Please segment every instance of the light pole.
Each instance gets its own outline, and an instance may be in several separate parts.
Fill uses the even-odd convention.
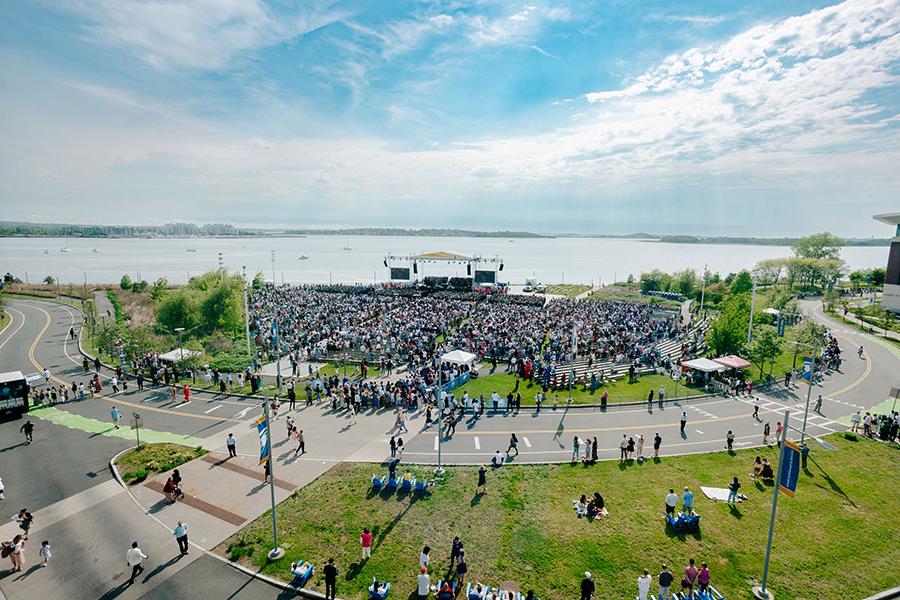
[[[781,479],[781,471],[784,466],[783,462],[785,449],[785,443],[788,426],[788,422],[790,414],[790,410],[785,410],[784,417],[784,425],[780,442],[780,447],[776,481],[774,487],[772,507],[770,515],[770,520],[767,545],[762,578],[761,586],[752,588],[752,592],[755,598],[759,600],[773,600],[774,596],[766,587],[767,583],[769,566],[778,498]]]
[[[818,339],[813,348],[813,353],[810,368],[810,375],[806,400],[800,444],[803,445],[806,435],[806,431],[809,408],[811,393],[814,382],[816,369],[815,365],[818,352]]]
[[[219,251],[218,254],[218,266],[220,273],[220,278],[224,283],[225,276],[224,263],[224,259],[223,252]]]
[[[704,265],[703,276],[701,286],[701,297],[700,312],[702,313],[704,307],[705,297],[705,287],[707,275],[707,264]]]
[[[250,342],[249,325],[248,291],[248,288],[246,276],[246,266],[242,266],[243,286],[244,315],[245,325],[245,338],[248,357],[252,354]]]
[[[271,252],[272,274],[272,284],[274,288],[277,284],[275,274],[275,261],[276,253],[274,249]]]
[[[750,316],[748,329],[747,344],[749,345],[752,340],[752,332],[754,312],[755,297],[756,287],[756,281],[754,277],[752,286],[751,301]]]
[[[186,329],[183,327],[177,327],[173,330],[178,334],[179,340],[179,344],[180,360],[183,361],[184,357],[182,339],[182,334]]]
[[[268,389],[264,389],[264,409],[266,428],[266,434],[267,458],[269,466],[269,476],[273,533],[273,548],[269,551],[268,556],[269,560],[277,560],[284,556],[284,550],[278,546],[276,510],[274,486],[275,477],[274,464],[271,449],[271,434],[269,414],[269,408]]]

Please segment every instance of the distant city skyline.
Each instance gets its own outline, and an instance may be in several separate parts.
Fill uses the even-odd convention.
[[[4,65],[5,93],[0,96],[0,194],[4,220],[64,223],[159,224],[176,221],[262,227],[401,227],[601,234],[648,233],[769,237],[796,236],[826,230],[845,237],[888,237],[891,233],[871,215],[897,210],[900,185],[900,0],[849,0],[840,3],[755,1],[543,2],[456,1],[371,3],[314,1],[296,5],[272,0],[202,0],[147,3],[134,0],[71,0],[61,4],[13,0],[0,4],[0,59]]]

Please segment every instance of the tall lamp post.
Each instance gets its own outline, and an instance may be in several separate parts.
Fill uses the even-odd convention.
[[[752,332],[754,312],[756,285],[756,280],[754,276],[752,280],[753,282],[751,296],[751,303],[749,323],[748,329],[747,344],[749,345],[752,340]]]
[[[271,252],[272,274],[272,284],[274,288],[277,284],[275,274],[275,263],[276,253],[274,249]]]
[[[278,546],[277,529],[276,508],[274,486],[275,476],[274,461],[271,450],[271,434],[269,414],[269,408],[268,389],[264,389],[264,410],[266,429],[266,434],[267,458],[269,466],[269,476],[273,534],[273,548],[269,552],[267,557],[271,560],[276,560],[282,558],[286,552]]]
[[[185,327],[177,327],[173,330],[178,334],[179,344],[180,360],[183,361],[184,357],[182,338],[182,334],[185,330]]]
[[[252,354],[250,342],[249,325],[248,291],[248,288],[246,274],[246,266],[242,266],[243,284],[244,317],[245,323],[245,334],[247,353],[249,357]]]

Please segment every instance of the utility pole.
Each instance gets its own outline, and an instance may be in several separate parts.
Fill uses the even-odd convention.
[[[747,344],[749,345],[752,340],[752,332],[754,312],[755,297],[756,287],[756,281],[753,277],[753,282],[751,298],[751,303],[749,324],[748,329]]]
[[[705,264],[704,267],[702,280],[701,287],[701,297],[700,312],[702,313],[704,307],[705,297],[705,287],[707,275],[707,264]]]
[[[280,558],[284,555],[284,550],[278,546],[276,509],[274,485],[275,478],[274,461],[271,450],[271,432],[269,414],[269,408],[268,389],[264,388],[264,411],[266,426],[266,432],[267,458],[269,465],[269,481],[271,504],[273,535],[273,549],[269,551],[268,556],[269,560],[276,560]]]
[[[274,249],[271,252],[272,274],[272,284],[274,288],[277,285],[275,273],[275,261],[276,253]]]
[[[812,361],[810,367],[810,376],[809,380],[802,428],[800,444],[803,445],[806,436],[806,432],[811,393],[815,378],[816,366],[816,360],[818,352],[818,339],[813,349]]]
[[[784,425],[780,442],[780,448],[776,479],[774,487],[773,498],[764,566],[761,585],[760,587],[754,587],[752,591],[755,598],[759,600],[774,600],[774,595],[766,588],[767,582],[774,528],[781,478],[781,472],[784,466],[785,441],[788,428],[788,422],[790,414],[790,410],[785,410],[784,417]]]
[[[246,275],[246,265],[242,266],[243,286],[244,313],[245,327],[245,334],[247,353],[249,357],[252,354],[250,341],[249,326],[248,290]]]

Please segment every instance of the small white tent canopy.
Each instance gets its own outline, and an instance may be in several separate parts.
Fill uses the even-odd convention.
[[[781,314],[779,310],[771,307],[767,307],[763,312],[766,314],[777,316]]]
[[[201,355],[200,351],[194,351],[182,348],[177,348],[158,356],[159,360],[167,362],[177,362],[191,357]]]
[[[706,358],[699,358],[691,360],[682,363],[683,366],[694,370],[706,373],[722,371],[726,369],[726,366]]]
[[[474,354],[460,350],[454,350],[441,356],[441,362],[443,362],[460,365],[472,365],[477,361],[477,356]]]

